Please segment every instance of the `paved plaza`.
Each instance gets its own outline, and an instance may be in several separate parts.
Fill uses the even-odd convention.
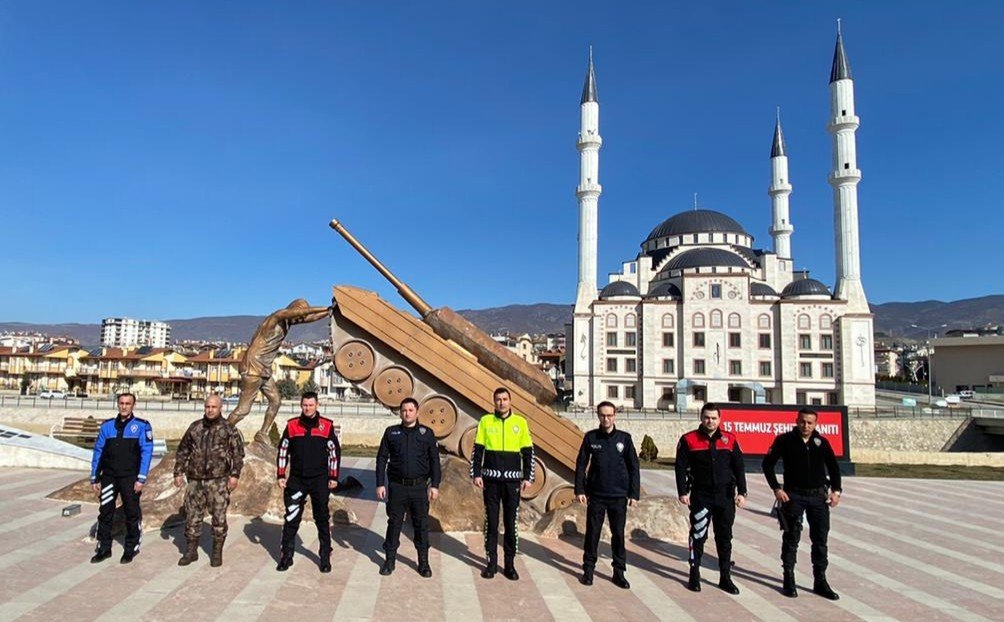
[[[1004,483],[846,478],[844,502],[832,514],[830,582],[843,598],[833,603],[812,595],[807,533],[798,568],[799,598],[792,600],[780,595],[779,531],[768,513],[772,498],[758,473],[751,476],[751,502],[736,518],[734,579],[743,592],[735,598],[716,589],[717,571],[706,568],[704,589],[699,595],[686,590],[686,546],[652,539],[629,542],[629,592],[610,584],[609,548],[603,548],[596,584],[588,589],[577,582],[581,552],[579,539],[553,540],[522,534],[517,565],[522,580],[481,580],[482,538],[478,533],[432,534],[432,579],[417,576],[410,540],[403,543],[397,571],[390,577],[378,576],[385,512],[368,495],[372,490],[372,459],[346,458],[344,471],[367,484],[367,497],[349,500],[360,524],[334,527],[333,573],[322,576],[316,566],[316,535],[311,524],[304,523],[294,566],[286,573],[275,572],[280,526],[233,518],[222,569],[209,567],[207,527],[199,562],[184,569],[176,565],[184,539],[180,528],[145,534],[141,555],[128,567],[118,564],[122,544],[116,541],[113,558],[97,566],[88,563],[94,546],[86,537],[96,517],[96,505],[85,504],[82,514],[64,519],[59,513],[65,503],[46,500],[44,495],[82,476],[77,472],[0,468],[0,620],[283,620],[542,620],[910,620],[1002,620],[1004,609],[1004,536],[1000,527],[1004,506]],[[643,485],[650,494],[674,494],[671,471],[643,471]],[[708,542],[710,564],[714,564],[713,541]]]

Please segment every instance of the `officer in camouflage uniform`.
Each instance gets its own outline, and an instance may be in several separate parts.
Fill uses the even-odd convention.
[[[211,566],[222,566],[222,551],[227,532],[226,513],[231,492],[237,488],[244,458],[244,445],[242,437],[236,428],[221,417],[222,401],[218,395],[212,393],[205,401],[203,419],[192,423],[184,435],[177,450],[174,472],[176,486],[183,487],[187,476],[188,482],[184,500],[187,548],[177,565],[186,566],[198,559],[198,545],[202,529],[203,518],[208,509],[212,518],[213,542]]]

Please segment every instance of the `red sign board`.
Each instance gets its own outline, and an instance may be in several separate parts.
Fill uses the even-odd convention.
[[[720,404],[721,431],[734,434],[739,443],[744,455],[755,456],[766,455],[775,437],[790,430],[794,427],[798,411],[805,407],[798,405],[778,405]],[[849,460],[849,450],[846,406],[812,406],[818,414],[816,430],[829,441],[838,460]]]

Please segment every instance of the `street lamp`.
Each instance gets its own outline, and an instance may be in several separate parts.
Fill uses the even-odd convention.
[[[930,340],[933,338],[933,334],[937,332],[938,329],[947,327],[947,323],[936,327],[922,327],[912,323],[910,326],[927,332],[929,337],[925,342],[926,348],[925,347],[927,362],[927,378],[929,402],[929,406],[933,405],[933,396],[932,383],[933,377],[932,358],[933,348],[930,344]]]

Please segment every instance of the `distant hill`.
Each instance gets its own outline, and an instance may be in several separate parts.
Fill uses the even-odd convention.
[[[870,307],[875,314],[875,330],[890,336],[922,339],[933,332],[942,333],[950,329],[977,327],[989,324],[1004,324],[1004,294],[954,301],[890,302]],[[572,318],[572,305],[542,303],[529,305],[515,305],[477,310],[462,310],[457,312],[488,333],[508,332],[515,334],[561,333]],[[166,320],[172,326],[172,338],[180,340],[247,342],[264,316],[227,316]],[[100,324],[37,324],[9,322],[0,324],[0,332],[19,331],[71,336],[86,345],[98,344],[100,337]],[[292,328],[290,341],[312,341],[328,339],[327,325],[321,322]]]

